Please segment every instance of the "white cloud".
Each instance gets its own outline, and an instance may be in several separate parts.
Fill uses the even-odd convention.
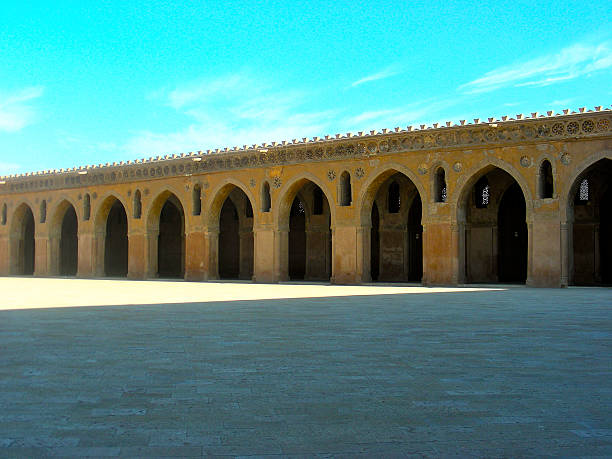
[[[278,91],[273,86],[242,74],[236,74],[190,84],[175,88],[162,94],[163,103],[173,108],[179,113],[192,119],[184,128],[171,132],[155,132],[148,130],[137,132],[122,148],[130,155],[144,156],[211,149],[229,146],[239,146],[272,141],[289,140],[306,136],[320,135],[331,126],[336,112],[331,110],[323,111],[311,111],[302,109],[309,95],[297,90]]]
[[[355,87],[366,83],[383,79],[391,77],[396,75],[400,73],[400,72],[392,66],[384,69],[376,73],[367,76],[353,82],[350,86]]]
[[[589,75],[593,73],[612,68],[612,50],[608,41],[598,45],[584,44],[575,44],[554,53],[511,65],[502,67],[488,72],[483,76],[459,87],[459,90],[465,93],[481,93],[493,91],[500,88],[512,86],[516,87],[527,86],[546,86],[567,80]]]
[[[0,95],[0,131],[13,132],[20,130],[32,123],[35,117],[35,113],[33,109],[28,103],[32,100],[40,97],[43,93],[43,88],[39,86],[21,89],[23,90],[7,95]]]

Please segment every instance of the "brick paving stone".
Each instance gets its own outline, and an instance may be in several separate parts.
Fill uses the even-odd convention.
[[[204,455],[227,457],[355,457],[612,456],[612,289],[576,288],[554,290],[511,287],[484,289],[302,285],[264,285],[2,278],[0,286],[13,303],[0,305],[0,457],[198,457]],[[188,302],[168,302],[168,285],[183,287]],[[118,292],[142,299],[140,304],[123,305]],[[241,301],[221,301],[228,290]],[[25,291],[21,306],[13,289]]]

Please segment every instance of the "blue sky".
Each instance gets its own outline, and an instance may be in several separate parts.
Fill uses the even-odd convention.
[[[331,134],[488,117],[601,105],[609,107],[612,99],[612,9],[607,2],[518,1],[508,2],[296,2],[188,2],[105,1],[4,2],[0,9],[0,175],[102,163],[160,155]]]

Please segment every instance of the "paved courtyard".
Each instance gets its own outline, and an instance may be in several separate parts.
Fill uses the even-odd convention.
[[[554,290],[515,287],[454,289],[401,286],[357,287],[298,284],[270,285],[136,281],[0,278],[0,457],[73,456],[182,457],[207,456],[393,457],[398,456],[612,456],[612,290],[577,288]]]

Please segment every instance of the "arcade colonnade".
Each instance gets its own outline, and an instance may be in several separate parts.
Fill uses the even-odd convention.
[[[18,184],[28,176],[5,179],[0,189],[0,274],[5,275],[153,278],[184,278],[188,280],[242,279],[265,283],[295,279],[330,281],[334,283],[413,282],[429,285],[451,285],[469,283],[524,283],[535,286],[612,285],[612,144],[607,130],[606,136],[462,149],[439,148],[386,154],[380,149],[367,155],[265,167],[235,167],[230,170],[200,171],[195,167],[187,173],[165,176],[153,167],[150,175],[115,183],[88,183],[37,190],[22,190]],[[160,161],[164,164],[198,163],[197,157],[181,157]]]

